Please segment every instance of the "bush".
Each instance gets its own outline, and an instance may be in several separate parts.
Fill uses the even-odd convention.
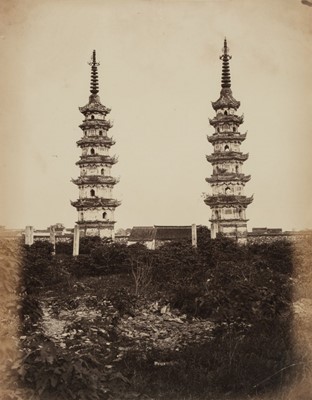
[[[90,254],[93,262],[96,264],[96,270],[99,275],[110,273],[118,273],[125,272],[126,268],[126,262],[128,255],[128,249],[125,244],[115,243],[102,243],[92,249]]]
[[[73,241],[68,241],[70,242],[57,242],[55,246],[55,252],[58,256],[60,254],[62,255],[66,255],[71,256],[73,253]]]

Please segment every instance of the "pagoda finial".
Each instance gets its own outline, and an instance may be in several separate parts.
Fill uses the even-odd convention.
[[[232,57],[229,54],[229,49],[227,46],[227,41],[225,37],[224,41],[223,54],[219,57],[222,61],[222,70],[221,87],[224,88],[231,88],[231,81],[230,72],[229,61]]]
[[[91,94],[96,95],[97,95],[99,91],[98,74],[97,68],[100,63],[96,61],[96,52],[94,49],[93,51],[91,63],[90,61],[89,64],[91,67],[91,79],[90,90]]]

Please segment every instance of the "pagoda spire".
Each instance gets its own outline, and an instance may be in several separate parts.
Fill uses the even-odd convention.
[[[96,52],[97,51],[93,50],[92,58],[91,62],[89,62],[90,67],[91,65],[91,77],[90,90],[91,94],[96,95],[98,94],[99,90],[98,76],[98,72],[97,68],[100,64],[100,63],[96,61]]]
[[[219,57],[222,61],[222,70],[221,87],[224,88],[231,88],[231,81],[230,70],[229,61],[232,57],[229,54],[229,49],[227,46],[227,41],[225,37],[224,41],[223,54]]]

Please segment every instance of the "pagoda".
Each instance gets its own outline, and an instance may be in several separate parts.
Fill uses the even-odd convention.
[[[213,154],[206,156],[208,162],[212,164],[213,171],[211,176],[205,180],[211,185],[211,194],[205,196],[205,203],[211,207],[211,237],[215,238],[221,235],[237,240],[240,243],[246,243],[247,239],[247,229],[246,208],[253,201],[253,197],[248,197],[244,195],[244,189],[245,185],[250,179],[250,175],[245,175],[242,170],[244,161],[248,160],[248,154],[243,154],[240,150],[240,145],[245,139],[247,133],[240,133],[239,128],[243,121],[243,116],[237,115],[237,111],[241,103],[233,97],[231,87],[231,80],[229,63],[230,57],[226,39],[225,38],[224,43],[223,54],[219,57],[222,61],[222,67],[221,90],[219,99],[211,104],[216,113],[215,117],[209,120],[210,124],[214,129],[214,134],[206,136],[208,140],[213,146]]]
[[[112,137],[108,136],[108,131],[112,127],[112,123],[105,117],[112,111],[102,104],[99,97],[98,70],[99,63],[96,60],[96,53],[94,50],[90,64],[91,68],[91,81],[89,103],[83,107],[79,107],[80,112],[84,115],[84,119],[80,127],[83,133],[81,139],[77,141],[77,145],[81,148],[81,153],[80,160],[76,162],[80,169],[80,176],[76,179],[71,180],[79,187],[79,199],[70,203],[76,208],[78,213],[78,220],[77,222],[81,236],[95,236],[106,237],[114,239],[114,226],[115,222],[114,215],[115,208],[121,204],[114,198],[112,193],[114,186],[119,180],[111,176],[111,168],[117,161],[116,156],[109,156],[109,150],[115,143]]]

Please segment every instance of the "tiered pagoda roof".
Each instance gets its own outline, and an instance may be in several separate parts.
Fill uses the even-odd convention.
[[[103,198],[94,196],[96,197],[86,198],[81,198],[75,201],[71,201],[71,204],[79,210],[80,209],[89,209],[103,207],[110,207],[114,208],[120,206],[121,202],[115,199],[108,198],[108,199]]]
[[[246,161],[249,157],[248,153],[244,154],[240,152],[229,151],[226,151],[222,152],[216,152],[210,155],[206,156],[207,161],[208,161],[213,164],[214,163],[222,161],[228,161],[232,160],[239,161]]]
[[[109,176],[98,175],[94,175],[90,176],[91,175],[84,175],[86,176],[81,176],[76,179],[72,179],[72,182],[77,185],[93,185],[97,184],[110,185],[114,185],[118,183],[120,179]]]
[[[253,200],[253,196],[249,197],[241,195],[223,195],[220,194],[216,195],[207,195],[204,201],[207,205],[212,206],[232,206],[241,205],[245,207],[250,204]]]
[[[232,142],[236,142],[236,141],[240,143],[244,141],[246,139],[247,133],[241,134],[238,132],[232,132],[228,131],[230,132],[221,132],[223,133],[216,132],[212,135],[207,135],[207,139],[211,144],[215,143],[219,141],[221,142],[225,141]]]
[[[83,130],[91,128],[101,128],[105,130],[107,130],[113,127],[113,123],[109,120],[95,119],[90,119],[83,121],[83,123],[78,126]]]
[[[211,177],[205,179],[208,183],[213,184],[221,182],[241,182],[245,183],[249,181],[251,177],[250,175],[241,174],[233,173],[225,173],[221,174],[220,173],[216,174],[212,174]]]
[[[213,126],[230,123],[234,123],[239,125],[243,123],[243,119],[244,117],[243,115],[239,116],[234,114],[231,114],[225,115],[221,113],[218,113],[213,119],[209,119],[209,123]]]
[[[86,147],[90,145],[103,146],[109,147],[114,145],[115,143],[114,139],[112,137],[104,136],[97,136],[95,137],[83,137],[83,138],[76,142],[78,146],[82,147]]]
[[[93,164],[110,164],[112,165],[118,162],[118,158],[117,156],[99,155],[89,155],[85,156],[81,156],[79,161],[76,162],[76,165]]]

